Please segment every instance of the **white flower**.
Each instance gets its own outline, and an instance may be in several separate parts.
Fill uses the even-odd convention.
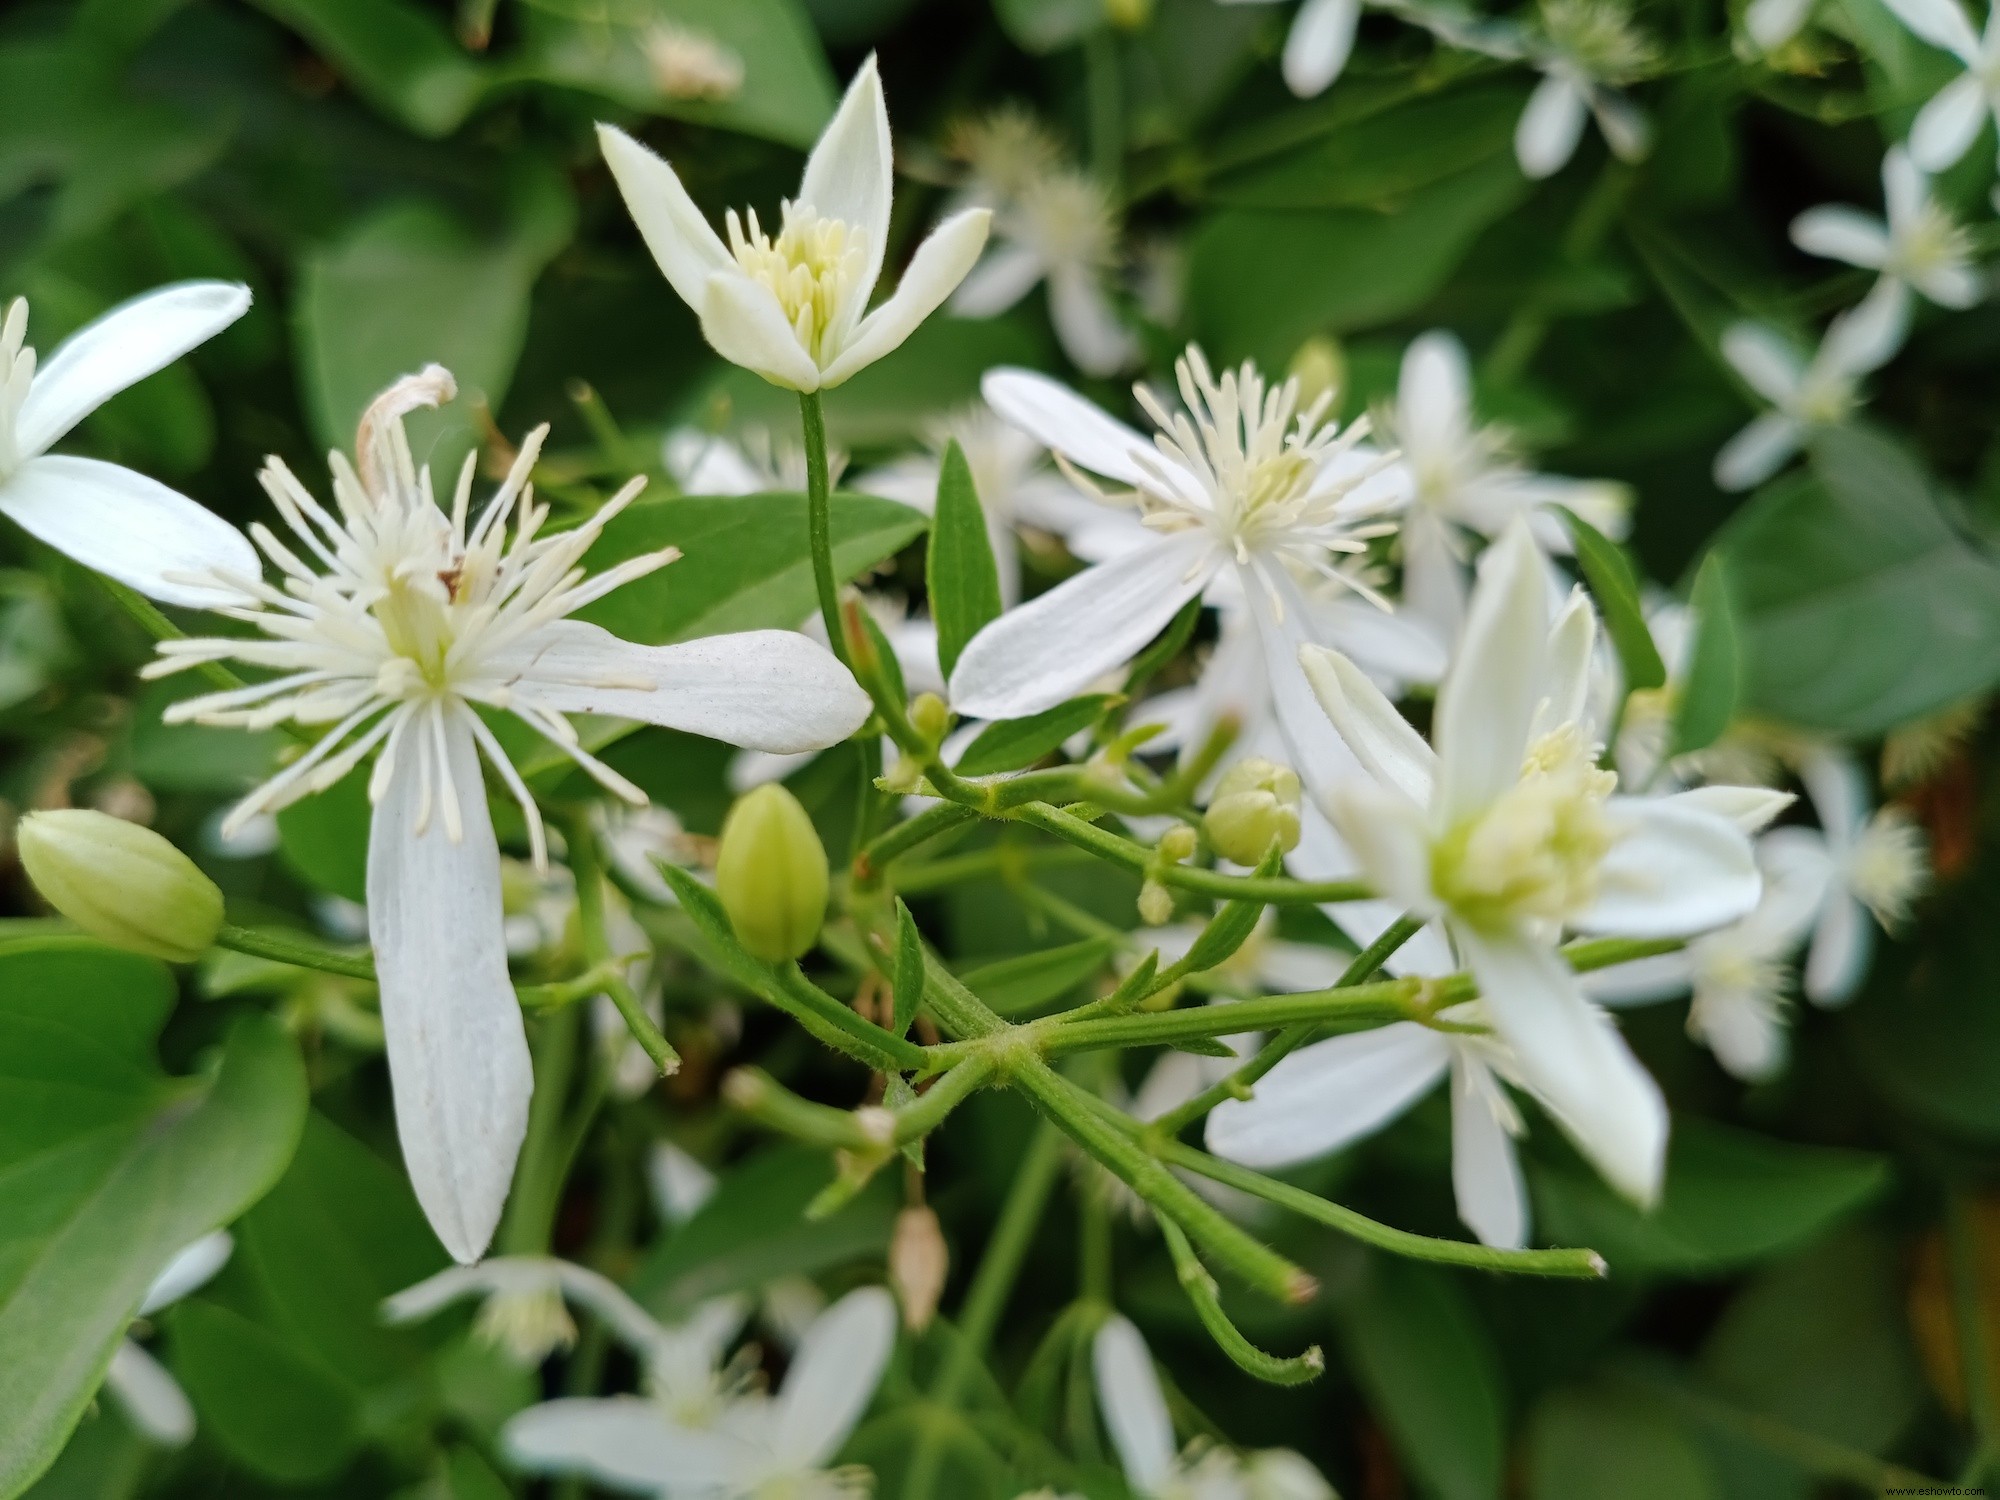
[[[1931,193],[1927,177],[1901,146],[1886,152],[1882,168],[1886,221],[1844,206],[1825,205],[1804,211],[1793,223],[1790,237],[1805,252],[1880,272],[1883,280],[1914,289],[1941,307],[1967,309],[1979,300],[1985,287],[1972,264],[1973,245],[1969,235]]]
[[[1296,97],[1311,98],[1323,93],[1341,75],[1351,52],[1362,7],[1362,0],[1303,0],[1289,28],[1281,59],[1281,73],[1288,87]],[[1228,4],[1270,3],[1270,0],[1222,0]]]
[[[1367,584],[1334,568],[1332,557],[1365,551],[1368,538],[1394,529],[1377,518],[1395,493],[1380,477],[1390,460],[1358,449],[1366,423],[1343,429],[1325,419],[1327,396],[1301,411],[1296,380],[1271,388],[1249,363],[1216,379],[1197,348],[1175,366],[1186,411],[1170,413],[1143,385],[1136,393],[1161,430],[1152,443],[1049,378],[1019,369],[989,372],[983,385],[989,406],[1077,466],[1131,487],[1150,537],[1141,544],[1078,574],[991,624],[969,643],[952,673],[951,702],[960,713],[983,718],[1019,718],[1054,706],[1132,658],[1189,601],[1213,590],[1216,603],[1241,602],[1254,617],[1278,720],[1294,763],[1311,786],[1328,764],[1345,764],[1345,752],[1313,705],[1298,665],[1298,647],[1316,638],[1317,618],[1293,570],[1366,592]]]
[[[614,126],[597,127],[602,149],[637,226],[670,284],[701,320],[704,334],[720,355],[778,385],[806,393],[836,386],[895,349],[951,293],[977,259],[986,239],[989,211],[969,208],[943,223],[919,246],[895,294],[871,313],[867,308],[886,253],[893,180],[890,133],[880,80],[871,54],[809,157],[797,196],[783,205],[779,233],[768,235],[752,210],[746,226],[732,209],[727,218],[728,244],[714,233],[669,165]]]
[[[1616,86],[1645,76],[1655,63],[1651,42],[1634,28],[1625,8],[1612,0],[1542,0],[1543,39],[1534,59],[1544,75],[1519,119],[1515,135],[1516,156],[1523,174],[1534,180],[1551,176],[1570,160],[1580,140],[1586,116],[1594,116],[1609,148],[1621,160],[1634,161],[1644,157],[1650,145],[1650,129],[1645,119]]]
[[[1093,1372],[1101,1413],[1131,1490],[1145,1500],[1336,1500],[1333,1489],[1308,1461],[1292,1450],[1274,1449],[1243,1455],[1197,1441],[1177,1453],[1172,1423],[1152,1357],[1139,1330],[1127,1318],[1113,1314],[1099,1328],[1093,1340]]]
[[[1051,322],[1067,357],[1088,375],[1107,376],[1131,364],[1139,352],[1137,341],[1119,320],[1103,284],[1118,258],[1118,218],[1107,191],[1095,178],[1072,168],[1038,175],[998,212],[996,227],[999,241],[966,277],[951,299],[951,310],[962,317],[993,317],[1016,305],[1039,281],[1047,282]]]
[[[1768,55],[1776,52],[1793,39],[1803,28],[1816,0],[1751,0],[1744,13],[1744,28],[1757,50]]]
[[[641,807],[620,803],[595,806],[592,816],[609,863],[624,884],[656,905],[672,905],[676,898],[657,868],[658,861],[684,868],[700,864],[702,840],[687,833],[678,817],[670,810],[651,804]]]
[[[1930,99],[1914,118],[1909,135],[1910,154],[1917,165],[1931,172],[1941,172],[1960,160],[1973,143],[1989,115],[2000,123],[2000,6],[1990,9],[1982,36],[1957,0],[1887,0],[1890,9],[1920,39],[1953,55],[1965,70]]]
[[[647,1177],[655,1210],[664,1224],[677,1227],[691,1219],[714,1196],[718,1183],[712,1170],[670,1141],[658,1141],[652,1148],[647,1161]]]
[[[1821,824],[1818,830],[1793,825],[1772,831],[1763,842],[1765,858],[1775,872],[1798,872],[1811,883],[1811,943],[1801,985],[1808,999],[1825,1007],[1839,1006],[1852,998],[1869,969],[1875,923],[1891,930],[1903,920],[1928,879],[1924,836],[1901,808],[1886,807],[1870,815],[1866,779],[1858,763],[1847,753],[1828,747],[1811,750],[1799,763],[1799,775]]]
[[[746,74],[742,58],[732,49],[700,31],[662,21],[647,27],[639,43],[661,93],[669,99],[718,102],[730,99],[740,92]]]
[[[1463,345],[1450,333],[1433,330],[1412,342],[1402,360],[1396,403],[1381,422],[1384,439],[1395,443],[1410,485],[1409,507],[1402,517],[1403,595],[1407,608],[1454,639],[1463,621],[1466,593],[1464,531],[1491,539],[1516,515],[1526,515],[1538,543],[1549,553],[1569,552],[1570,533],[1547,506],[1564,505],[1609,535],[1623,535],[1631,496],[1622,485],[1545,476],[1529,472],[1511,459],[1506,435],[1498,428],[1476,424],[1471,403],[1471,380]]]
[[[115,1398],[139,1431],[158,1444],[179,1447],[191,1440],[196,1424],[194,1409],[176,1379],[134,1339],[127,1336],[116,1346],[106,1373],[104,1389]],[[233,1240],[226,1230],[215,1230],[179,1250],[149,1287],[136,1314],[143,1319],[197,1290],[219,1272],[233,1251]]]
[[[237,320],[251,305],[247,287],[219,282],[185,282],[156,289],[120,305],[69,337],[37,371],[35,350],[24,346],[28,315],[26,299],[14,299],[0,324],[0,513],[54,549],[144,594],[172,605],[213,606],[223,595],[188,576],[216,569],[255,571],[255,554],[239,532],[190,499],[143,475],[101,460],[48,454],[49,449],[110,397],[161,369]]]
[[[1648,800],[1615,797],[1616,773],[1600,770],[1581,721],[1596,625],[1586,600],[1577,593],[1552,626],[1542,562],[1524,520],[1518,518],[1483,558],[1461,645],[1437,697],[1431,748],[1354,665],[1330,650],[1306,648],[1306,672],[1323,707],[1371,777],[1335,786],[1326,809],[1382,896],[1443,925],[1480,987],[1488,1020],[1513,1051],[1521,1077],[1614,1185],[1636,1201],[1651,1202],[1659,1190],[1667,1128],[1665,1101],[1604,1014],[1587,999],[1554,945],[1563,928],[1637,938],[1689,936],[1740,917],[1757,902],[1760,884],[1749,840],[1737,825],[1692,794]]]
[[[662,445],[663,466],[685,494],[700,496],[735,496],[774,492],[803,492],[808,485],[805,450],[797,439],[777,437],[761,427],[746,430],[734,439],[692,427],[670,430]],[[838,486],[848,456],[837,448],[828,453],[829,483]]]
[[[1725,491],[1749,490],[1778,472],[1798,451],[1812,429],[1842,424],[1859,404],[1859,377],[1881,366],[1893,354],[1901,338],[1900,298],[1893,285],[1884,284],[1857,306],[1835,317],[1809,363],[1789,340],[1767,325],[1747,322],[1732,323],[1721,336],[1721,352],[1746,384],[1775,408],[1755,418],[1718,451],[1713,468],[1714,483]]]
[[[638,1493],[704,1500],[743,1500],[782,1496],[789,1500],[847,1500],[867,1493],[866,1471],[826,1469],[866,1409],[894,1345],[898,1320],[894,1299],[882,1288],[865,1288],[840,1299],[812,1325],[793,1357],[781,1391],[774,1397],[753,1392],[732,1397],[702,1426],[688,1425],[660,1401],[632,1397],[563,1399],[534,1406],[514,1417],[502,1432],[502,1445],[515,1463],[534,1473],[583,1475],[611,1487]]]
[[[484,1251],[504,1201],[534,1085],[519,1008],[507,976],[498,849],[482,785],[481,753],[520,805],[538,866],[546,862],[541,820],[528,790],[472,704],[513,713],[612,790],[639,804],[645,795],[581,747],[569,713],[636,719],[773,751],[818,748],[846,737],[869,713],[868,698],[826,650],[792,632],[758,631],[660,647],[636,646],[567,615],[674,558],[674,549],[638,556],[588,580],[578,565],[610,519],[638,493],[631,485],[578,527],[548,535],[528,479],[546,428],[527,439],[510,475],[475,519],[469,508],[473,463],[469,454],[448,515],[433,502],[429,472],[414,467],[401,423],[406,411],[451,397],[451,377],[437,366],[394,385],[365,412],[356,441],[358,471],[334,455],[335,514],[325,510],[276,458],[260,476],[293,538],[290,547],[259,522],[251,533],[284,579],[275,587],[249,571],[221,570],[204,580],[234,600],[223,612],[264,635],[166,641],[148,676],[230,658],[281,674],[262,683],[176,702],[167,719],[263,728],[285,721],[331,726],[316,744],[238,804],[239,822],[331,785],[379,747],[372,775],[367,904],[401,1145],[418,1197],[444,1245],[463,1262]]]

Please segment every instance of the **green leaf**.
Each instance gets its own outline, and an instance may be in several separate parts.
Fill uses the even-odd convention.
[[[899,896],[896,900],[898,932],[893,979],[894,1000],[892,1030],[899,1036],[906,1035],[921,1007],[924,985],[924,958],[921,934],[906,904]]]
[[[982,506],[969,465],[957,440],[950,441],[942,460],[927,559],[927,587],[931,612],[937,626],[939,664],[942,675],[948,680],[966,644],[1002,611],[998,571]]]
[[[979,965],[966,970],[959,976],[968,987],[995,1012],[1010,1017],[1030,1013],[1073,991],[1100,971],[1118,945],[1111,938],[1089,938],[1078,942]]]
[[[1621,663],[1627,692],[1655,689],[1665,684],[1667,674],[1643,614],[1636,571],[1626,551],[1612,542],[1587,521],[1566,508],[1558,507],[1572,536],[1578,563],[1589,585]]]
[[[1135,694],[1141,686],[1185,648],[1199,622],[1203,606],[1201,598],[1189,600],[1168,626],[1132,663],[1127,672],[1124,691],[1128,698]]]
[[[1089,727],[1118,700],[1118,695],[1092,694],[1074,698],[1038,714],[1021,719],[997,721],[987,726],[968,746],[954,769],[962,776],[981,776],[1021,769],[1054,752],[1073,735]]]
[[[442,25],[428,11],[399,0],[255,0],[259,7],[303,36],[363,97],[422,136],[444,136],[456,128],[478,104],[486,88],[484,70],[461,50]]]
[[[1106,24],[1103,0],[993,0],[993,10],[1003,30],[1015,45],[1030,53],[1048,53],[1072,45]]]
[[[1528,1428],[1528,1494],[1532,1500],[1721,1500],[1707,1459],[1682,1426],[1664,1410],[1625,1391],[1578,1388],[1550,1393],[1536,1408]]]
[[[0,1055],[8,1060],[0,1086],[0,1347],[8,1351],[0,1368],[0,1494],[16,1495],[49,1464],[89,1403],[149,1284],[179,1249],[241,1213],[279,1176],[296,1143],[305,1112],[305,1077],[294,1043],[271,1020],[252,1015],[234,1025],[211,1078],[171,1080],[158,1069],[153,1043],[175,999],[171,976],[158,962],[66,937],[0,943]]]
[[[260,1476],[285,1485],[327,1479],[346,1465],[361,1439],[362,1414],[357,1399],[308,1355],[269,1329],[225,1307],[195,1299],[174,1309],[170,1316],[176,1370],[197,1410],[202,1431],[232,1458]]]
[[[1716,545],[1726,554],[1743,633],[1746,707],[1797,725],[1845,735],[1868,737],[2000,682],[2000,567],[1955,532],[1922,469],[1891,441],[1871,431],[1850,427],[1821,432],[1812,442],[1812,475],[1765,490],[1731,521]]]
[[[1692,1117],[1675,1120],[1662,1200],[1650,1213],[1617,1196],[1578,1160],[1559,1167],[1538,1164],[1531,1174],[1539,1232],[1551,1243],[1589,1245],[1605,1256],[1613,1275],[1648,1272],[1711,1273],[1761,1260],[1807,1242],[1875,1196],[1888,1181],[1885,1159],[1865,1153],[1787,1143]]]
[[[795,629],[814,610],[815,598],[806,525],[806,497],[796,494],[762,494],[737,497],[688,497],[639,502],[614,519],[585,561],[596,572],[637,554],[670,545],[681,548],[683,559],[604,598],[580,615],[631,641],[656,644],[725,632],[764,628]],[[831,501],[832,558],[837,579],[849,580],[895,553],[923,532],[928,520],[913,508],[871,497],[836,492]]]
[[[280,856],[291,871],[317,890],[357,903],[365,903],[368,837],[371,815],[366,786],[372,767],[363,764],[324,791],[301,798],[277,813]]]
[[[1372,1258],[1363,1285],[1339,1304],[1338,1314],[1351,1367],[1402,1458],[1425,1487],[1442,1500],[1496,1500],[1501,1492],[1506,1443],[1506,1400],[1497,1350],[1459,1280],[1447,1273],[1388,1257]]]
[[[1725,558],[1713,552],[1701,563],[1690,598],[1694,633],[1685,680],[1675,714],[1670,754],[1676,756],[1707,748],[1724,733],[1734,716],[1742,685],[1741,653]]]

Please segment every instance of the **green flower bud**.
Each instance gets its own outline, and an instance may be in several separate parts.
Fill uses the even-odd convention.
[[[1183,824],[1176,824],[1163,833],[1157,844],[1157,856],[1159,860],[1172,864],[1181,863],[1193,856],[1199,846],[1195,831]]]
[[[190,859],[165,838],[145,827],[92,810],[66,809],[29,814],[18,825],[17,841],[21,862],[39,893],[56,911],[92,935],[118,947],[181,963],[193,962],[211,946],[224,920],[223,893]]]
[[[827,856],[810,818],[794,796],[781,785],[771,783],[758,787],[737,801],[725,819],[719,842],[716,890],[740,942],[754,957],[773,963],[798,958],[814,945],[824,920],[830,883]]]
[[[1308,339],[1297,348],[1290,362],[1288,374],[1300,382],[1299,403],[1301,408],[1308,407],[1323,395],[1329,395],[1337,400],[1347,381],[1347,362],[1340,344],[1330,337],[1319,335]]]
[[[1204,828],[1216,852],[1235,863],[1254,866],[1261,861],[1274,845],[1287,853],[1297,845],[1300,834],[1300,781],[1290,768],[1259,758],[1243,760],[1222,777],[1204,817]]]
[[[949,729],[951,720],[951,712],[944,700],[934,693],[923,692],[910,703],[909,718],[912,725],[932,746],[940,743]]]

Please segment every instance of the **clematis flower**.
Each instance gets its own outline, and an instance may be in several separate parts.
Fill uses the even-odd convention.
[[[1410,484],[1409,505],[1402,517],[1405,607],[1453,640],[1462,624],[1467,592],[1465,531],[1491,539],[1516,515],[1528,516],[1535,538],[1545,552],[1564,554],[1570,550],[1569,532],[1547,506],[1564,505],[1609,535],[1623,535],[1630,505],[1629,491],[1615,483],[1580,481],[1530,473],[1510,458],[1506,433],[1476,423],[1471,404],[1471,381],[1464,346],[1448,332],[1432,331],[1411,342],[1402,361],[1396,403],[1377,424],[1397,448]]]
[[[1111,1315],[1098,1330],[1093,1340],[1092,1363],[1100,1410],[1132,1493],[1150,1500],[1337,1500],[1331,1487],[1308,1460],[1290,1449],[1269,1449],[1243,1455],[1199,1440],[1176,1452],[1172,1422],[1149,1349],[1137,1327],[1121,1315]]]
[[[1657,64],[1656,48],[1633,24],[1626,8],[1615,0],[1542,0],[1542,39],[1530,52],[1544,76],[1518,120],[1514,146],[1521,171],[1531,179],[1545,178],[1560,170],[1575,153],[1587,117],[1594,117],[1612,153],[1624,161],[1643,159],[1650,145],[1650,126],[1619,88],[1648,75]]]
[[[1900,145],[1887,151],[1882,166],[1886,222],[1842,205],[1823,205],[1803,212],[1791,225],[1791,238],[1805,252],[1881,273],[1874,296],[1893,299],[1897,346],[1907,329],[1912,289],[1943,308],[1964,309],[1979,301],[1985,288],[1972,262],[1973,245],[1969,235],[1931,194],[1927,177]]]
[[[841,105],[809,157],[797,196],[783,205],[778,233],[768,234],[751,210],[745,223],[732,209],[726,219],[727,243],[708,225],[671,166],[614,126],[598,126],[600,145],[633,219],[669,283],[700,319],[705,337],[721,356],[783,387],[807,393],[833,387],[894,350],[947,298],[972,267],[985,243],[990,215],[983,207],[964,210],[944,222],[919,246],[894,295],[871,313],[867,307],[886,253],[893,183],[891,139],[880,81],[872,54],[855,76]]]
[[[803,447],[797,439],[777,436],[762,428],[749,428],[733,438],[691,427],[671,430],[662,443],[662,464],[685,494],[701,496],[737,496],[773,492],[801,492],[807,488],[807,462]],[[829,484],[837,486],[848,461],[846,452],[834,448],[828,452]]]
[[[174,1376],[133,1338],[127,1337],[117,1345],[106,1373],[104,1386],[141,1433],[160,1445],[180,1447],[192,1439],[196,1425],[194,1409]],[[214,1230],[177,1252],[147,1290],[136,1315],[143,1319],[199,1289],[221,1270],[233,1251],[233,1239],[226,1230]]]
[[[1713,466],[1714,482],[1725,491],[1749,490],[1778,472],[1799,450],[1813,429],[1843,424],[1860,403],[1859,379],[1891,358],[1901,338],[1901,320],[1895,298],[1876,293],[1834,319],[1809,362],[1790,341],[1766,325],[1740,321],[1723,331],[1721,352],[1745,383],[1775,408],[1756,417],[1719,450]]]
[[[1597,769],[1597,751],[1581,724],[1596,621],[1579,592],[1551,626],[1547,583],[1526,521],[1517,517],[1481,563],[1459,652],[1438,693],[1432,745],[1425,744],[1351,661],[1321,647],[1304,649],[1306,672],[1324,709],[1370,776],[1334,787],[1325,808],[1380,893],[1410,912],[1440,922],[1479,985],[1488,1021],[1512,1050],[1520,1077],[1617,1189],[1644,1204],[1658,1195],[1667,1133],[1665,1101],[1602,1011],[1588,1001],[1554,945],[1563,928],[1638,938],[1691,936],[1743,916],[1758,900],[1760,883],[1749,840],[1738,825],[1690,794],[1646,800],[1615,797],[1617,774]]]
[[[1171,412],[1143,385],[1137,396],[1162,431],[1151,443],[1047,376],[1010,368],[987,373],[983,391],[992,409],[1075,466],[1128,486],[1151,537],[991,622],[968,644],[951,675],[951,703],[962,714],[984,718],[1018,718],[1052,707],[1130,659],[1189,601],[1210,592],[1217,602],[1241,602],[1254,619],[1278,722],[1293,762],[1310,783],[1321,766],[1345,763],[1345,752],[1313,705],[1298,666],[1298,647],[1314,638],[1317,618],[1293,571],[1380,598],[1355,573],[1336,570],[1332,558],[1364,552],[1370,539],[1395,529],[1379,518],[1396,493],[1381,477],[1393,460],[1357,448],[1368,429],[1364,420],[1344,429],[1325,419],[1328,395],[1301,409],[1297,380],[1271,387],[1249,362],[1216,378],[1197,347],[1175,366],[1185,411]]]
[[[279,673],[270,680],[173,704],[167,719],[262,729],[285,721],[330,727],[316,744],[243,799],[231,815],[236,824],[332,785],[373,752],[367,907],[400,1141],[416,1193],[440,1239],[459,1261],[476,1260],[488,1243],[508,1188],[533,1085],[521,1014],[507,976],[498,848],[483,789],[482,754],[521,807],[537,865],[547,863],[542,821],[524,782],[473,705],[512,713],[613,792],[642,805],[645,794],[582,747],[568,714],[620,716],[779,752],[825,747],[857,729],[870,705],[850,674],[827,651],[794,632],[758,631],[660,647],[632,645],[569,614],[674,560],[674,548],[638,556],[588,580],[578,565],[610,520],[639,493],[636,481],[575,529],[543,535],[548,509],[535,505],[529,477],[547,428],[531,433],[505,482],[474,517],[469,455],[447,514],[433,501],[429,472],[415,468],[401,422],[406,413],[452,396],[451,375],[435,365],[390,387],[361,418],[354,463],[333,455],[335,511],[326,510],[275,457],[259,476],[293,538],[289,545],[259,522],[251,531],[283,582],[225,568],[199,580],[232,600],[225,613],[262,634],[163,642],[151,677],[225,659]]]
[[[2000,126],[2000,8],[1989,10],[1983,33],[1976,31],[1964,8],[1954,0],[1888,0],[1889,8],[1917,38],[1954,56],[1965,70],[1936,93],[1917,114],[1911,127],[1908,144],[1913,161],[1928,172],[1941,172],[1957,163],[1972,145],[1989,116]]]
[[[1844,751],[1822,746],[1804,755],[1797,769],[1820,824],[1819,830],[1794,825],[1774,830],[1763,840],[1764,856],[1774,871],[1806,879],[1811,891],[1808,922],[1812,936],[1802,980],[1803,991],[1815,1004],[1831,1008],[1850,1001],[1867,973],[1873,948],[1875,924],[1892,931],[1906,916],[1928,878],[1924,837],[1908,814],[1894,805],[1870,814],[1866,779],[1858,763]]]
[[[1097,179],[1075,169],[1061,169],[1036,177],[999,211],[995,223],[999,244],[991,248],[954,292],[949,308],[960,317],[995,317],[1017,304],[1038,282],[1047,282],[1051,323],[1067,357],[1086,374],[1106,377],[1132,364],[1139,352],[1137,341],[1120,321],[1103,285],[1118,258],[1118,221],[1109,196]]]
[[[889,1292],[873,1286],[843,1296],[811,1325],[793,1357],[782,1388],[775,1397],[749,1391],[726,1400],[705,1425],[689,1425],[659,1400],[635,1397],[571,1398],[533,1406],[513,1418],[502,1432],[502,1445],[514,1463],[534,1473],[579,1475],[628,1492],[704,1500],[740,1500],[779,1495],[842,1500],[868,1493],[866,1470],[825,1468],[852,1431],[874,1394],[896,1340],[897,1310]]]
[[[61,553],[165,604],[212,607],[225,595],[191,576],[212,570],[255,571],[255,553],[239,532],[198,504],[155,480],[109,462],[47,452],[83,419],[112,396],[161,369],[237,320],[251,305],[248,287],[221,282],[193,281],[164,286],[123,303],[75,333],[38,369],[35,350],[24,346],[29,311],[25,298],[15,298],[0,321],[0,514]]]

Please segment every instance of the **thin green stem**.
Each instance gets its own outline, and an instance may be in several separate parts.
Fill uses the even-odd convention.
[[[814,579],[820,610],[832,651],[846,664],[849,660],[840,618],[837,587],[832,560],[831,523],[831,489],[826,434],[820,394],[816,391],[800,393],[800,406],[807,467],[808,513],[808,537]]]
[[[616,972],[607,932],[604,899],[604,872],[594,832],[587,819],[579,816],[566,822],[568,860],[576,887],[581,940],[586,958],[594,970],[612,969],[604,974],[602,990],[613,1002],[635,1040],[647,1054],[662,1077],[673,1075],[680,1067],[681,1058],[648,1015],[624,975]]]
[[[127,615],[156,642],[183,640],[188,636],[150,601],[128,586],[100,574],[98,581]],[[247,685],[244,679],[223,664],[211,661],[199,663],[192,669],[214,686],[222,690],[241,689]],[[278,726],[291,737],[305,744],[316,743],[318,736],[304,725],[286,719]]]
[[[1057,1056],[1085,1050],[1151,1045],[1169,1045],[1298,1024],[1354,1030],[1411,1018],[1427,985],[1436,987],[1444,1000],[1470,997],[1471,980],[1456,976],[1444,981],[1401,979],[1345,988],[1248,999],[1217,1006],[1198,1006],[1150,1014],[1090,1018],[1041,1028],[1036,1039],[1046,1055]]]
[[[563,1117],[578,1054],[583,1011],[573,1006],[544,1014],[536,1028],[532,1041],[535,1083],[524,1140],[500,1238],[501,1252],[511,1255],[542,1255],[548,1252],[571,1150],[571,1138],[563,1129]]]
[[[216,946],[284,964],[375,982],[376,973],[372,957],[366,954],[342,954],[307,939],[298,938],[275,929],[256,929],[225,923],[213,939]]]
[[[952,803],[941,803],[928,808],[877,836],[863,847],[852,863],[852,877],[858,885],[870,886],[880,882],[888,866],[897,859],[932,839],[976,821],[978,816],[974,810]]]
[[[1232,1323],[1220,1305],[1218,1285],[1206,1271],[1180,1227],[1167,1217],[1158,1221],[1176,1268],[1177,1278],[1210,1335],[1233,1363],[1255,1378],[1274,1385],[1289,1386],[1307,1383],[1324,1373],[1325,1361],[1322,1349],[1315,1344],[1296,1357],[1273,1356],[1251,1343]]]

